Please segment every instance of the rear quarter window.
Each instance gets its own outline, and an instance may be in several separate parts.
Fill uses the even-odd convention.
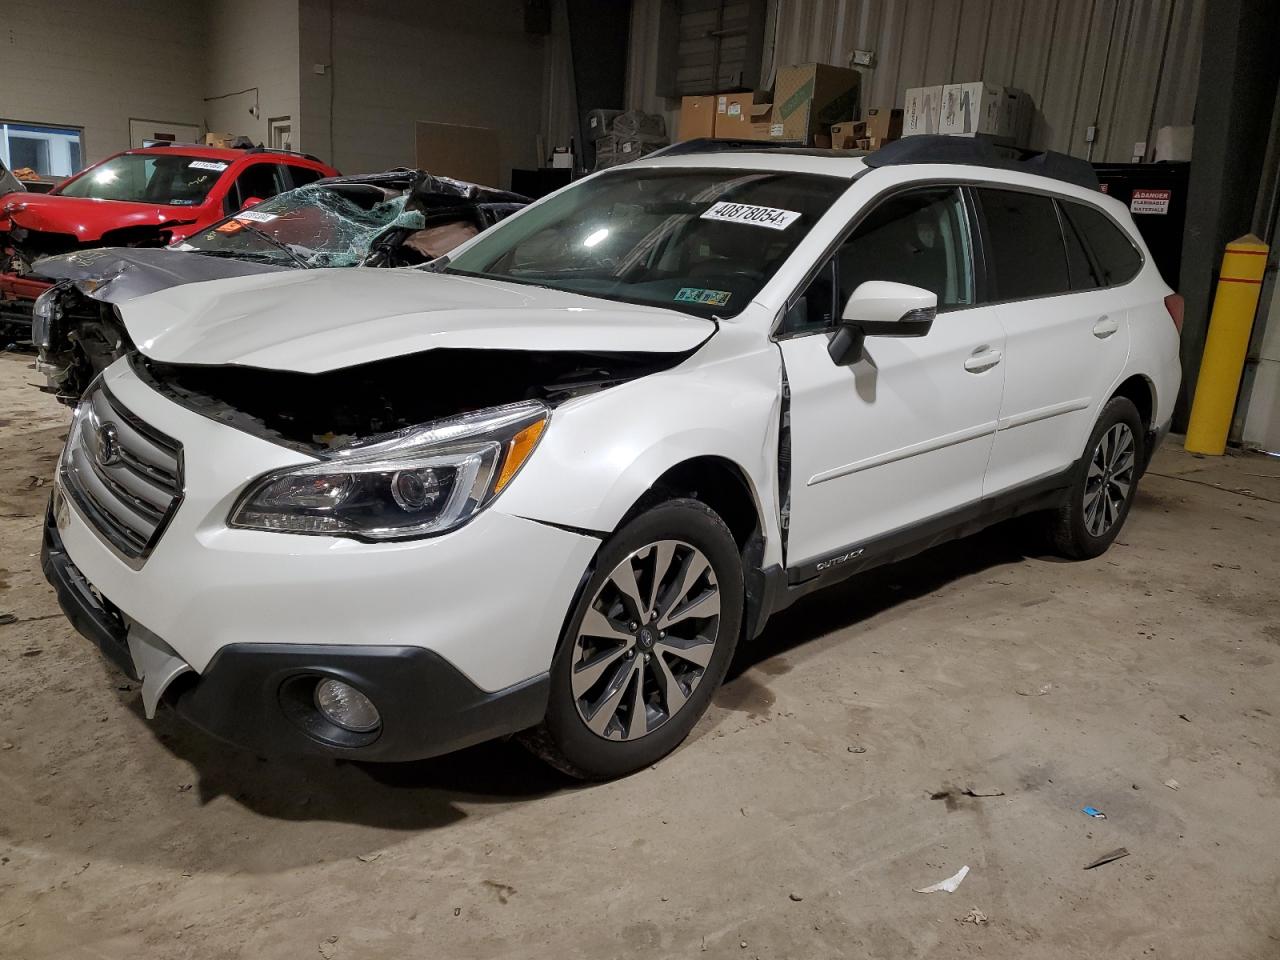
[[[1063,202],[1062,207],[1067,218],[1091,252],[1101,274],[1102,285],[1109,286],[1125,283],[1133,278],[1141,269],[1142,255],[1126,233],[1108,216],[1101,211],[1085,204],[1073,202]]]
[[[1015,300],[1062,294],[1071,289],[1066,250],[1053,200],[1048,195],[983,188],[978,191],[987,230],[988,251],[995,284],[995,300]]]

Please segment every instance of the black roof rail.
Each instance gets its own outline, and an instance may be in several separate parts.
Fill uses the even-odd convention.
[[[1100,184],[1092,164],[1082,159],[1051,151],[1038,152],[995,144],[985,139],[936,135],[918,135],[891,141],[875,152],[839,150],[804,147],[801,141],[718,139],[702,138],[679,142],[655,151],[646,157],[670,157],[729,152],[780,152],[795,155],[860,157],[868,167],[929,163],[973,165],[1021,172],[1058,180],[1099,191]]]
[[[270,148],[258,145],[246,149],[245,153],[261,153],[282,154],[301,157],[319,163],[324,162],[312,154],[278,148]]]
[[[229,147],[219,147],[214,149],[224,149],[241,150],[248,154],[266,153],[298,156],[319,163],[324,162],[312,154],[278,148],[270,148],[259,145],[255,146],[250,143],[243,145],[233,145]],[[166,141],[153,144],[146,149],[161,147],[189,148],[194,147],[208,149],[211,145],[194,142],[182,142]]]
[[[682,156],[726,152],[744,152],[773,151],[803,147],[803,141],[797,140],[759,140],[698,138],[679,142],[658,149],[646,155],[645,158]],[[821,151],[826,154],[832,151]]]
[[[864,158],[864,163],[870,167],[930,163],[980,166],[1026,173],[1058,180],[1095,190],[1101,190],[1095,169],[1088,161],[1052,151],[1037,152],[994,144],[984,139],[938,135],[919,135],[892,141]]]

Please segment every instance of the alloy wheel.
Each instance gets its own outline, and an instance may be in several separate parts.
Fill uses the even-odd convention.
[[[1102,436],[1090,459],[1086,479],[1083,499],[1085,527],[1092,537],[1101,537],[1116,525],[1133,485],[1136,465],[1134,434],[1128,424],[1121,422],[1113,425]]]
[[[716,648],[720,615],[720,595],[713,567],[700,550],[680,540],[660,540],[634,551],[611,571],[588,605],[575,641],[570,682],[579,717],[599,737],[620,741],[635,741],[659,728],[683,709],[705,674]]]

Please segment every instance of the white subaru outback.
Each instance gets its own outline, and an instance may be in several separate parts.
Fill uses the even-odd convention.
[[[1179,381],[1180,300],[1162,280],[1124,206],[1099,192],[1088,165],[1052,154],[1017,163],[967,141],[914,137],[866,156],[696,144],[591,177],[535,204],[425,269],[296,271],[190,284],[121,305],[134,350],[103,373],[78,408],[60,464],[44,539],[44,568],[70,620],[141,686],[148,717],[162,700],[211,733],[263,752],[315,750],[352,759],[411,760],[515,732],[552,763],[578,776],[603,779],[636,770],[676,748],[705,710],[738,644],[755,638],[770,615],[813,589],[1017,514],[1040,513],[1051,544],[1068,557],[1089,558],[1107,549],[1127,517],[1139,477],[1170,422]]]

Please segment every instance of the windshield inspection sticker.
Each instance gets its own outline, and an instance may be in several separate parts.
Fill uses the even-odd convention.
[[[731,291],[724,291],[685,287],[680,289],[673,299],[678,302],[689,302],[712,306],[723,306],[727,304],[731,296]]]
[[[235,219],[243,221],[247,221],[261,223],[269,222],[277,218],[276,214],[262,212],[251,210],[245,210],[235,214]]]
[[[701,215],[701,219],[708,219],[743,223],[765,227],[777,230],[784,230],[799,217],[801,213],[787,210],[722,201],[714,204]]]
[[[200,160],[193,160],[187,166],[192,169],[199,169],[217,171],[222,171],[227,169],[229,164],[224,162]]]

